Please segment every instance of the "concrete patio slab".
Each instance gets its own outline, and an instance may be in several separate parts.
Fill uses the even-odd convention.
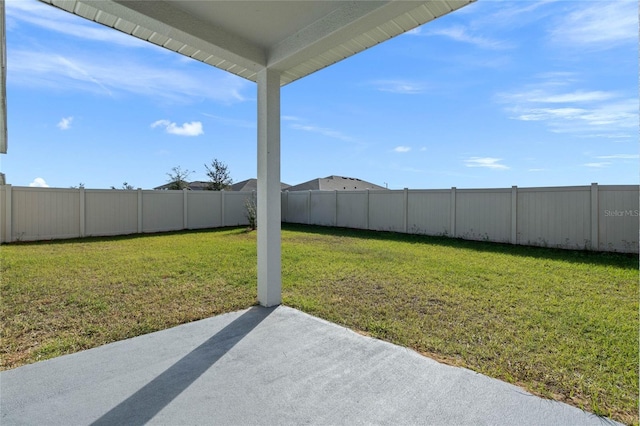
[[[274,308],[255,307],[26,366],[0,373],[0,424],[5,425],[198,425],[209,424],[232,425],[343,424],[448,425],[599,425],[616,423],[561,403],[536,397],[515,386],[460,368],[444,365],[405,348],[363,336],[347,329],[284,306]]]

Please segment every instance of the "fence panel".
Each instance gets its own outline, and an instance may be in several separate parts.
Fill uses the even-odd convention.
[[[369,191],[369,229],[383,231],[404,232],[404,218],[405,212],[404,191],[393,191],[382,190],[378,191]]]
[[[233,226],[248,225],[249,223],[247,216],[246,203],[247,201],[256,196],[253,192],[237,192],[225,191],[224,198],[224,226]]]
[[[336,226],[336,197],[337,193],[334,191],[312,191],[310,194],[310,223],[315,225],[330,226]]]
[[[295,192],[289,192],[287,196],[288,201],[287,210],[287,222],[292,223],[307,224],[309,219],[309,201],[310,191],[297,191]]]
[[[37,188],[15,187],[12,190],[12,199],[11,203],[12,211],[12,235],[6,236],[13,241],[28,241],[71,238],[80,237],[80,190],[71,189]]]
[[[219,191],[187,191],[187,229],[197,229],[222,227],[222,200],[223,192]]]
[[[598,208],[599,250],[630,252],[638,252],[639,225],[639,187],[617,186],[600,186],[598,197],[599,204]]]
[[[0,185],[0,243],[5,242],[9,242],[10,240],[9,236],[6,235],[7,225],[7,221],[11,219],[7,217],[7,211],[6,213],[7,205],[7,193],[11,190],[11,186]]]
[[[578,187],[517,188],[478,190],[346,191],[305,191],[284,193],[281,199],[284,222],[313,224],[354,228],[453,236],[504,242],[515,240],[516,244],[535,245],[574,249],[591,249],[597,237],[597,249],[607,251],[638,252],[640,190],[637,185],[601,186],[594,185]],[[245,201],[256,194],[251,192],[131,191],[12,187],[0,185],[0,242],[40,240],[98,235],[111,235],[244,225],[248,224]]]
[[[494,190],[456,190],[456,236],[466,239],[477,240],[484,240],[498,242],[509,242],[511,234],[511,189],[498,189]]]
[[[114,190],[85,190],[85,236],[101,236],[133,234],[138,232],[138,191]]]
[[[143,192],[142,232],[148,233],[157,232],[171,231],[183,229],[184,223],[184,195],[182,190],[172,190],[160,191],[148,190]]]
[[[368,229],[368,195],[367,191],[349,191],[347,192],[338,192],[337,197],[337,226],[341,227],[361,229]]]
[[[411,233],[431,235],[451,235],[450,219],[451,215],[451,194],[450,190],[431,190],[425,191],[415,190],[410,190],[408,196],[408,232]]]
[[[519,244],[545,246],[572,249],[589,249],[591,242],[591,192],[590,187],[565,187],[561,188],[526,188],[518,190],[517,212],[517,240]]]

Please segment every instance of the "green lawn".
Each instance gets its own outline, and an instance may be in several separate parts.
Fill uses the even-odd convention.
[[[520,385],[537,394],[561,400],[629,424],[638,424],[638,256],[568,251],[386,233],[286,225],[283,231],[283,303],[367,334],[411,348],[446,363],[461,366]],[[6,369],[249,306],[256,302],[256,233],[237,228],[210,231],[5,245],[0,248],[2,279],[2,302],[1,369]]]

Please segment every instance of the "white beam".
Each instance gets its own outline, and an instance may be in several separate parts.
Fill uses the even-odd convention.
[[[7,154],[7,131],[6,86],[6,42],[5,19],[5,0],[0,0],[0,79],[0,153]]]
[[[273,70],[266,68],[257,73],[258,93],[258,172],[257,195],[258,255],[258,300],[261,305],[269,307],[281,304],[281,208],[280,165],[280,73]]]

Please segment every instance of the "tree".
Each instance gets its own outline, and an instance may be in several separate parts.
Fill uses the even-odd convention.
[[[176,166],[178,167],[173,167],[171,172],[166,175],[170,177],[167,181],[169,185],[167,189],[172,190],[181,190],[187,188],[189,184],[188,180],[189,175],[194,172],[187,169],[182,170],[180,166]]]
[[[116,188],[115,186],[111,186],[111,189],[114,190],[118,189],[125,190],[133,190],[134,188],[134,187],[126,182],[124,182],[121,188]]]
[[[205,167],[208,173],[206,173],[210,180],[209,187],[208,189],[212,190],[217,191],[223,190],[228,188],[232,185],[233,181],[230,176],[227,165],[217,159],[213,159],[210,166],[205,164]]]

